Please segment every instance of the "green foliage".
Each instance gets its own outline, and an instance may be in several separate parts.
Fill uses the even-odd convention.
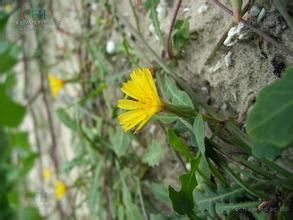
[[[256,103],[251,112],[248,116],[247,125],[247,131],[257,142],[269,144],[282,148],[286,147],[293,142],[293,118],[291,117],[293,114],[293,89],[293,68],[287,70],[287,71],[281,79],[276,81],[270,85],[264,88],[258,95]]]
[[[216,206],[216,204],[219,208],[219,204],[226,204],[242,196],[244,190],[238,187],[230,188],[220,188],[216,190],[217,191],[210,189],[206,184],[203,190],[195,189],[193,193],[194,199],[195,205],[196,203],[196,208],[202,216],[206,216],[215,217],[218,215],[221,215],[224,211],[228,211],[228,214],[230,210],[225,210],[221,209],[219,213],[217,213]]]
[[[0,40],[0,74],[1,74],[11,69],[17,62],[17,50],[15,45],[13,44],[9,44],[8,42]]]
[[[204,122],[202,116],[199,114],[198,114],[195,119],[193,125],[194,133],[197,143],[198,146],[200,151],[203,156],[205,155],[205,131]]]
[[[257,144],[253,145],[252,152],[253,155],[257,158],[267,159],[271,161],[273,161],[276,157],[280,155],[283,150],[282,148],[277,147],[273,145],[267,144],[259,144],[255,143]]]
[[[38,209],[36,208],[29,207],[27,208],[23,208],[20,210],[20,214],[19,219],[24,220],[39,220],[43,219],[40,214]]]
[[[160,41],[163,46],[163,38],[162,33],[160,29],[160,23],[158,18],[158,14],[156,10],[156,8],[158,4],[160,1],[158,0],[146,0],[145,4],[144,5],[146,8],[150,10],[150,17],[152,21],[155,31],[160,40]]]
[[[0,33],[2,33],[4,31],[9,18],[9,16],[1,12],[0,13]]]
[[[126,181],[126,173],[128,172],[123,172],[123,171],[119,174],[121,175],[122,189],[122,196],[123,204],[125,208],[125,215],[127,220],[136,220],[143,219],[138,207],[134,201],[133,200],[127,184]]]
[[[159,165],[161,159],[163,155],[163,149],[161,145],[157,140],[153,140],[149,147],[148,148],[147,152],[144,154],[143,158],[143,162],[147,163],[148,165],[153,167]]]
[[[88,203],[90,212],[93,214],[95,214],[95,212],[97,209],[97,201],[101,195],[99,195],[100,191],[100,186],[99,182],[101,175],[101,171],[103,166],[102,166],[104,161],[102,160],[100,160],[98,164],[96,166],[94,171],[94,175],[92,181],[91,187],[89,193],[89,197]]]
[[[176,22],[174,26],[174,29],[172,34],[174,46],[177,51],[179,51],[181,50],[189,43],[190,39],[190,26],[189,19],[191,18],[187,18],[183,20],[176,20]]]
[[[175,82],[172,79],[165,75],[164,82],[165,91],[168,97],[172,104],[176,105],[180,105],[189,107],[193,108],[192,100],[190,98],[186,92],[182,90],[178,89]]]
[[[193,212],[194,204],[192,193],[197,184],[195,176],[195,173],[200,161],[200,157],[190,161],[191,165],[191,169],[188,173],[181,176],[179,178],[181,184],[181,188],[180,191],[176,191],[175,189],[170,186],[169,187],[169,196],[172,202],[173,208],[177,213],[184,215],[190,216],[194,216],[194,210]]]
[[[169,124],[174,122],[179,118],[173,114],[167,113],[161,113],[157,115],[156,115],[151,119],[156,120],[160,120],[162,123]]]
[[[119,157],[126,155],[128,149],[131,141],[130,136],[126,133],[120,130],[121,129],[116,129],[115,133],[114,130],[111,128],[109,128],[109,134],[111,145],[110,144],[111,149],[115,152],[115,154]]]
[[[72,130],[75,131],[78,129],[77,126],[76,121],[75,123],[66,111],[66,110],[62,108],[58,108],[56,112],[58,117],[62,123]]]
[[[193,156],[188,147],[182,140],[178,137],[173,129],[169,129],[168,132],[168,141],[173,149],[176,151],[177,151],[183,156],[184,156],[189,160],[193,158]]]
[[[147,185],[152,192],[156,199],[157,199],[163,203],[169,206],[170,202],[168,193],[168,189],[163,185],[159,183],[156,183],[152,182],[152,183]]]
[[[1,105],[0,112],[0,124],[11,127],[17,127],[22,121],[26,112],[26,108],[21,105],[15,102],[6,94],[5,87],[3,84],[0,84],[0,101]]]

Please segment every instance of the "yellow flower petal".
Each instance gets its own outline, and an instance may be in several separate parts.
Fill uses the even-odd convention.
[[[118,100],[118,107],[129,111],[125,112],[118,116],[118,119],[124,131],[127,131],[137,126],[135,132],[139,131],[150,119],[154,115],[162,110],[163,104],[158,94],[150,69],[146,68],[140,68],[133,71],[130,75],[131,79],[124,83],[122,87],[122,91],[128,96],[135,100],[123,99],[125,100]]]
[[[62,199],[68,190],[67,186],[62,181],[58,180],[55,183],[55,196],[58,200]]]
[[[63,80],[52,74],[49,74],[48,77],[49,85],[53,96],[56,97],[57,97],[60,92],[64,87],[65,83]]]
[[[50,180],[52,176],[52,171],[50,169],[46,168],[44,168],[43,172],[43,176],[46,180]]]
[[[140,103],[136,101],[130,100],[126,100],[122,99],[124,100],[118,100],[118,107],[122,109],[129,110],[139,109],[141,107],[141,103]]]

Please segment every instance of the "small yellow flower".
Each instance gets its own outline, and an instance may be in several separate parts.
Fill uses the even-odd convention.
[[[65,183],[59,180],[58,179],[55,183],[55,196],[58,200],[62,199],[68,190],[67,186],[64,184]]]
[[[52,176],[52,171],[50,169],[46,168],[44,168],[43,172],[43,176],[46,180],[50,180]]]
[[[49,74],[48,76],[49,84],[52,94],[55,97],[57,97],[60,92],[64,87],[65,83],[64,80],[63,80],[59,78],[55,75],[53,74]]]
[[[131,79],[125,83],[123,85],[121,90],[128,96],[133,99],[126,99],[118,100],[118,107],[129,111],[125,112],[118,116],[118,120],[122,126],[122,128],[125,132],[137,126],[135,133],[141,129],[150,119],[154,115],[162,110],[163,106],[163,103],[160,98],[157,91],[153,77],[149,68],[140,68],[134,70],[130,75]]]

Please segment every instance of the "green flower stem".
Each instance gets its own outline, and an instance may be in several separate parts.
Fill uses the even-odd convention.
[[[180,105],[174,105],[163,101],[164,109],[167,112],[172,113],[180,117],[187,118],[191,118],[196,117],[199,113],[203,118],[204,120],[209,121],[220,123],[223,123],[223,121],[216,119],[206,114],[200,113],[193,109],[189,107]]]
[[[196,170],[201,177],[205,180],[205,182],[210,188],[215,189],[217,188],[216,184],[211,181],[204,173],[203,171],[198,168],[197,170]]]
[[[218,144],[212,143],[211,142],[212,146],[207,144],[206,149],[208,152],[208,157],[212,159],[225,173],[241,187],[252,195],[256,196],[257,198],[268,199],[268,195],[267,197],[264,193],[257,190],[250,186],[242,180],[241,179],[238,175],[233,172],[233,170],[228,167],[228,165],[223,158],[220,158],[218,153],[215,151],[215,147]]]
[[[218,178],[225,187],[228,187],[229,185],[229,184],[226,179],[224,175],[217,169],[219,168],[216,168],[211,159],[212,158],[207,158],[207,162],[209,166],[209,167],[214,175]]]
[[[163,107],[166,112],[172,113],[180,117],[187,118],[192,117],[194,117],[199,113],[193,109],[189,107],[179,105],[175,105],[165,102],[163,102]]]

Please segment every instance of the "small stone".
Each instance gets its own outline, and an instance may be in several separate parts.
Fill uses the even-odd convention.
[[[158,5],[156,9],[156,10],[158,14],[158,18],[160,19],[164,18],[167,14],[166,8],[160,5]]]
[[[219,61],[216,63],[217,64],[209,68],[209,72],[213,73],[214,72],[218,71],[221,67],[222,65],[220,61]]]
[[[183,12],[184,14],[189,12],[190,10],[191,9],[187,7],[183,9]]]
[[[110,40],[108,40],[106,46],[106,52],[109,54],[113,54],[115,51],[115,45],[114,41]]]
[[[266,11],[264,10],[266,9],[262,8],[257,18],[257,21],[258,23],[262,21],[265,16]]]
[[[222,112],[223,111],[226,111],[228,108],[228,106],[225,102],[221,107]]]
[[[132,140],[131,143],[132,146],[134,147],[138,147],[139,145],[139,144],[136,140]]]
[[[204,93],[208,93],[208,88],[204,86],[202,88],[201,86],[201,91]]]
[[[97,4],[96,3],[92,3],[91,5],[91,9],[92,11],[96,11],[97,9]]]
[[[229,67],[232,65],[232,53],[230,50],[226,55],[224,59],[225,63],[226,66]]]
[[[155,31],[154,25],[151,23],[148,27],[149,32],[153,34]]]
[[[150,134],[154,135],[155,134],[156,126],[152,124],[149,129]]]
[[[208,10],[208,5],[206,4],[204,4],[200,6],[197,11],[199,14],[202,14]]]
[[[254,5],[251,9],[249,13],[250,17],[257,17],[259,14],[260,12],[260,8],[259,10],[258,6]]]

